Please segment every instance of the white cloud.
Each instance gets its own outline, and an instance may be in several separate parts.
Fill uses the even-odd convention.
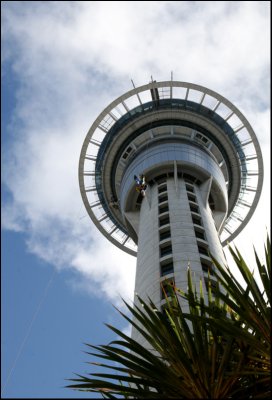
[[[4,225],[7,229],[22,230],[27,233],[29,250],[60,268],[70,268],[77,272],[77,286],[97,295],[102,293],[115,302],[119,302],[119,293],[125,297],[133,294],[135,267],[135,259],[125,254],[106,241],[87,218],[82,219],[82,206],[77,179],[78,162],[81,145],[90,126],[101,111],[115,98],[131,88],[130,77],[138,85],[148,83],[151,74],[157,80],[170,80],[170,71],[174,71],[174,79],[193,82],[211,88],[226,97],[242,110],[254,128],[262,146],[266,172],[269,168],[268,90],[269,50],[269,2],[174,2],[170,1],[150,2],[88,2],[7,2],[3,4],[3,62],[10,64],[19,82],[16,97],[17,101],[9,131],[14,140],[3,153],[4,168],[3,179],[14,199],[3,206]],[[264,231],[269,198],[268,181],[266,180],[261,206],[257,209],[258,232]],[[256,234],[252,223],[247,230],[249,246],[256,240]]]

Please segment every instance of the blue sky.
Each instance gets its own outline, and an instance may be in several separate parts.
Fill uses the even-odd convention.
[[[80,197],[77,179],[77,172],[80,149],[88,129],[101,111],[118,96],[131,89],[131,77],[137,86],[149,82],[151,74],[155,80],[169,80],[171,70],[176,80],[191,82],[210,88],[227,98],[242,111],[253,127],[261,145],[265,168],[264,188],[258,207],[250,222],[235,242],[250,262],[253,253],[250,249],[254,243],[258,251],[262,252],[263,241],[270,222],[270,186],[269,75],[270,67],[269,2],[170,2],[2,2],[2,275],[2,398],[49,398],[88,397],[92,396],[62,388],[74,372],[83,374],[91,371],[83,343],[104,344],[115,337],[102,323],[112,323],[126,330],[127,326],[118,316],[111,304],[121,306],[120,295],[130,300],[133,296],[136,260],[117,249],[98,233],[87,216]]]

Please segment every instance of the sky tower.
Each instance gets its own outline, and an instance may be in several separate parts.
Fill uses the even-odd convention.
[[[212,276],[213,266],[208,252],[213,254],[219,261],[224,262],[223,247],[240,233],[252,216],[260,198],[263,180],[263,165],[260,147],[254,131],[242,113],[227,99],[213,91],[195,84],[170,80],[162,82],[153,81],[148,84],[132,89],[115,100],[100,114],[91,127],[84,141],[79,162],[79,181],[82,198],[89,216],[100,231],[116,246],[137,258],[135,291],[143,297],[150,296],[158,308],[164,305],[162,286],[168,281],[174,281],[177,287],[186,288],[187,284],[186,274],[188,261],[197,281],[207,282],[208,270]],[[144,197],[137,191],[134,177],[144,174],[147,186]]]

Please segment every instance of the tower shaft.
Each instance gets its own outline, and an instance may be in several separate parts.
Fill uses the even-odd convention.
[[[174,280],[176,286],[184,290],[187,288],[187,268],[189,263],[195,281],[198,282],[208,277],[208,268],[211,272],[212,263],[209,252],[222,263],[226,262],[210,207],[203,202],[200,186],[183,179],[178,178],[178,189],[173,177],[167,177],[161,183],[155,184],[147,191],[146,196],[143,200],[139,214],[138,245],[138,250],[135,291],[146,299],[148,295],[159,309],[164,302],[161,284],[166,280]]]

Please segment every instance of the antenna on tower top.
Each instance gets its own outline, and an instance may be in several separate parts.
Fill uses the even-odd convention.
[[[132,79],[131,80],[132,84],[135,90],[135,85]]]
[[[173,71],[171,71],[171,81],[173,81]]]

